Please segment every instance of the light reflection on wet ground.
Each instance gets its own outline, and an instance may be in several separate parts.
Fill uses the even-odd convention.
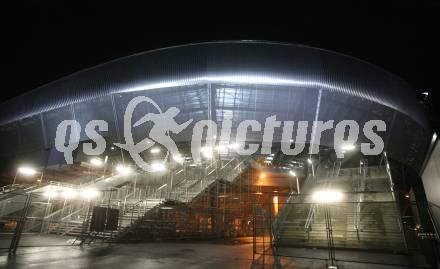
[[[58,268],[91,268],[95,269],[104,268],[175,268],[179,269],[206,268],[212,269],[245,268],[250,268],[252,263],[252,244],[243,244],[235,245],[215,243],[195,242],[190,243],[185,242],[181,243],[153,243],[131,244],[100,245],[99,243],[92,247],[88,246],[81,248],[77,246],[61,246],[27,247],[20,248],[15,257],[0,256],[0,268]]]

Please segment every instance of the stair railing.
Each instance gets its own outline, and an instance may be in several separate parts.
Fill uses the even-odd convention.
[[[3,204],[7,203],[10,199],[15,197],[19,195],[23,195],[32,191],[40,187],[37,185],[28,185],[12,184],[3,187],[5,192],[4,193],[0,193],[0,205]]]
[[[72,218],[72,216],[76,216],[80,214],[87,206],[88,205],[83,205],[83,206],[67,215],[66,216],[61,218],[61,221],[65,221],[69,219],[70,218]]]
[[[40,232],[43,232],[45,229],[47,233],[48,232],[50,231],[50,224],[54,222],[59,222],[65,212],[66,208],[67,209],[69,210],[73,208],[74,204],[69,204],[68,206],[64,206],[61,208],[49,214],[42,217],[41,218],[41,226]],[[26,228],[27,231],[30,231],[39,226],[40,224],[36,224],[32,226]],[[46,230],[44,226],[48,226]]]
[[[135,209],[136,211],[135,207],[137,207],[138,213],[138,219],[140,216],[140,208],[142,208],[138,205],[141,203],[143,203],[142,199],[141,201],[139,201],[132,205],[131,213],[130,224],[133,224],[133,220]]]
[[[248,165],[247,160],[242,160],[236,165],[225,175],[224,180],[227,181],[231,182],[239,175],[245,170]],[[232,160],[229,162],[224,166],[220,169],[224,172],[225,168],[229,167],[228,165]]]
[[[404,242],[405,249],[408,250],[408,244],[407,246],[406,236],[403,228],[404,226],[403,225],[400,208],[399,200],[397,199],[396,198],[394,186],[394,182],[392,177],[390,165],[387,156],[386,152],[384,150],[383,154],[383,158],[388,178],[390,186],[390,190],[392,195],[393,202],[395,202],[397,209],[396,207],[398,218],[398,223],[402,238]]]
[[[361,216],[360,218],[361,212],[360,214],[361,208],[361,203],[359,202],[356,204],[356,208],[354,222],[354,228],[357,232],[358,240],[359,238],[360,221]]]
[[[196,182],[192,182],[186,179],[181,181],[173,188],[173,192],[177,193],[176,198],[177,200],[181,200],[185,202],[189,202],[193,198],[205,188],[212,182],[217,179],[223,178],[224,180],[231,181],[237,177],[243,170],[246,164],[245,159],[237,164],[237,159],[230,159],[227,163],[223,165],[220,160],[214,161],[202,169],[204,178]],[[184,183],[189,182],[189,185]]]
[[[308,233],[310,232],[318,209],[318,204],[312,203],[314,204],[311,204],[308,214],[304,227],[305,231]]]
[[[7,185],[0,187],[0,195],[7,194],[14,191],[20,187],[22,185],[16,184],[10,184],[8,185]]]
[[[328,205],[324,205],[325,220],[326,226],[326,233],[328,249],[328,261],[329,263],[327,268],[335,268],[336,263],[335,252],[334,242],[333,233],[333,226],[331,217],[331,213],[330,209]]]
[[[363,161],[361,158],[359,166],[359,172],[357,185],[356,190],[358,197],[358,201],[356,205],[356,208],[354,222],[354,229],[356,230],[358,239],[359,241],[359,228],[361,216],[361,204],[363,201],[363,193],[365,190],[365,182],[367,173],[367,169],[368,161],[364,159]]]
[[[333,171],[332,171],[333,176],[339,176],[342,163],[343,162],[339,160],[340,161],[336,161],[334,164]]]
[[[85,208],[85,206],[81,206],[76,210],[72,212],[71,211],[75,206],[73,203],[68,206],[60,209],[50,214],[43,218],[42,226],[44,225],[45,221],[49,219],[51,219],[55,216],[60,215],[58,220],[56,221],[58,225],[62,223],[66,223],[66,225],[65,230],[63,234],[65,234],[69,231],[70,225],[69,227],[68,223],[72,216],[75,216],[81,214],[81,213]],[[48,224],[47,227],[47,233],[49,233],[55,229],[56,229],[56,227],[52,227]],[[67,208],[69,213],[65,216],[62,215]],[[43,226],[41,231],[42,231],[46,230]]]
[[[282,225],[285,221],[288,215],[289,211],[289,207],[288,205],[298,201],[299,199],[305,197],[302,195],[290,193],[285,205],[280,212],[273,222],[273,230],[274,238],[277,240]],[[314,178],[310,175],[308,174],[304,181],[304,182],[302,186],[302,192],[307,191],[309,185],[314,182]]]

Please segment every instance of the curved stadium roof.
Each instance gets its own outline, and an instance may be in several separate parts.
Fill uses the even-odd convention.
[[[233,115],[235,121],[256,117],[261,120],[269,113],[279,113],[284,120],[308,120],[351,119],[361,122],[372,119],[382,119],[387,122],[386,148],[388,154],[417,169],[421,168],[430,140],[431,130],[426,112],[418,100],[415,91],[400,78],[372,64],[344,55],[324,50],[304,46],[279,43],[247,41],[227,41],[185,45],[155,50],[122,58],[72,74],[7,101],[0,106],[0,140],[4,149],[0,153],[2,160],[12,162],[7,154],[20,154],[28,152],[45,151],[53,146],[53,137],[58,123],[67,117],[88,120],[92,117],[105,117],[112,122],[108,133],[120,135],[113,142],[121,139],[117,119],[125,108],[124,103],[131,96],[151,90],[151,94],[162,100],[164,106],[181,106],[183,116],[191,118],[210,117],[215,120],[221,121],[225,115]],[[213,101],[206,96],[207,85],[213,85],[217,99]],[[322,111],[317,110],[318,105]]]
[[[417,100],[415,91],[401,79],[378,67],[355,58],[320,49],[297,45],[265,42],[229,41],[192,44],[155,50],[122,58],[78,72],[43,86],[3,103],[0,109],[0,124],[4,124],[67,105],[84,101],[114,93],[210,82],[230,82],[275,85],[292,85],[338,92],[366,99],[404,113],[425,128],[429,128],[427,117]]]

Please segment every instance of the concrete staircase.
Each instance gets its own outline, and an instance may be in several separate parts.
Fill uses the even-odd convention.
[[[396,204],[393,199],[389,182],[385,169],[381,167],[370,167],[366,176],[359,174],[359,168],[341,169],[338,176],[321,173],[318,178],[311,179],[304,190],[306,194],[293,200],[284,207],[282,214],[283,218],[278,225],[275,237],[275,245],[279,247],[327,247],[327,233],[325,213],[326,207],[329,212],[332,225],[333,239],[335,248],[378,250],[393,252],[402,252],[406,249],[400,221],[400,215]],[[344,195],[344,200],[338,203],[323,205],[315,204],[310,194],[317,190],[326,188],[341,191]]]
[[[356,204],[348,203],[328,206],[331,216],[333,232],[333,238],[335,247],[344,248],[352,248],[397,251],[402,251],[405,249],[401,231],[400,230],[395,205],[388,203],[368,203],[361,205],[361,214],[358,229],[354,227],[356,216]],[[313,222],[308,229],[305,227],[310,209],[313,205],[311,204],[299,204],[290,206],[289,213],[279,232],[276,244],[279,246],[292,246],[323,247],[327,247],[327,232],[323,206],[317,206]]]

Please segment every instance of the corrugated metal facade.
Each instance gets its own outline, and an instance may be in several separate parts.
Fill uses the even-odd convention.
[[[136,95],[148,95],[164,107],[177,106],[182,110],[181,118],[212,119],[221,122],[224,117],[231,117],[236,122],[245,119],[261,119],[276,112],[280,120],[351,119],[363,122],[370,119],[384,119],[390,128],[386,138],[387,149],[393,155],[416,168],[421,166],[431,133],[427,115],[417,100],[415,92],[401,79],[375,66],[350,57],[309,47],[265,42],[213,42],[162,49],[126,57],[77,73],[36,89],[2,104],[0,108],[0,137],[2,145],[2,156],[10,155],[19,156],[48,149],[52,147],[57,124],[62,120],[76,118],[82,125],[92,119],[106,119],[109,123],[109,140],[120,141],[122,114],[128,101]],[[322,100],[319,115],[314,114],[319,90],[322,90]]]

